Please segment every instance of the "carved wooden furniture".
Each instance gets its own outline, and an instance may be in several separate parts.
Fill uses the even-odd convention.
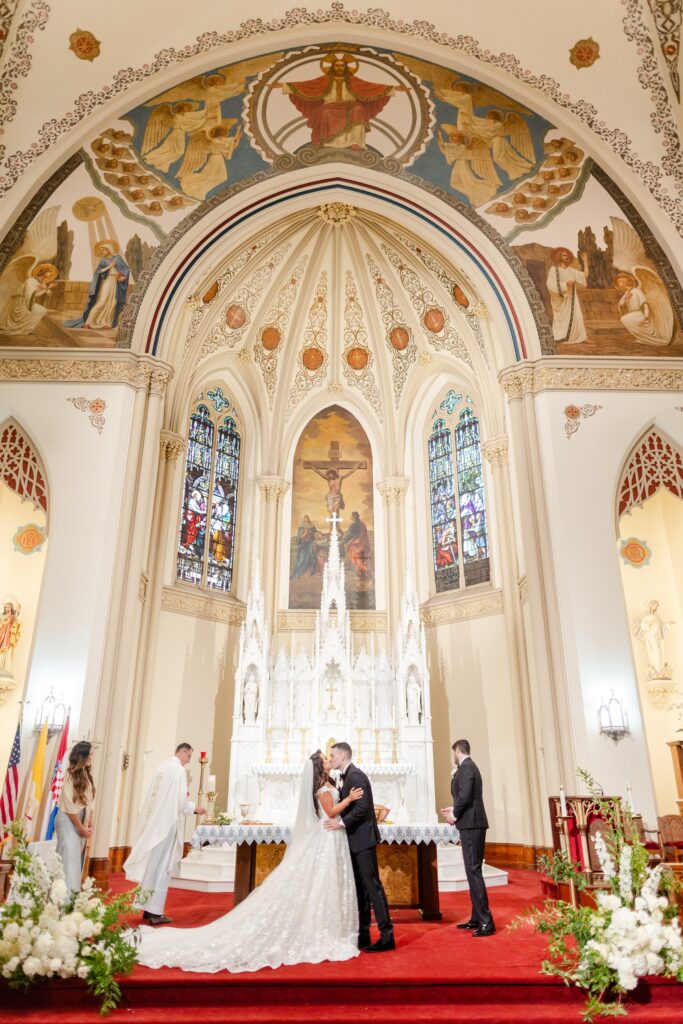
[[[677,801],[679,809],[679,813],[683,815],[683,740],[669,741],[668,743],[671,753],[677,790]]]
[[[663,848],[667,859],[677,863],[683,862],[683,816],[674,814],[658,817],[658,824]]]

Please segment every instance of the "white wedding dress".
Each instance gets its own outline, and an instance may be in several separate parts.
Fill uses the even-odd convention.
[[[347,960],[358,955],[358,914],[355,885],[347,838],[344,830],[327,830],[322,826],[326,816],[317,800],[320,816],[316,814],[312,796],[313,774],[312,762],[308,761],[302,777],[299,807],[291,841],[281,864],[234,910],[206,926],[184,929],[142,927],[137,957],[140,964],[153,968],[176,967],[186,971],[213,973],[224,970],[235,973],[256,971],[264,967],[276,968],[282,965]],[[335,803],[340,799],[336,790],[327,786],[318,792],[329,791]]]

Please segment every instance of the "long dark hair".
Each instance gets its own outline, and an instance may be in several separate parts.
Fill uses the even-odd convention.
[[[68,776],[72,782],[75,802],[85,805],[87,801],[87,791],[90,787],[93,798],[96,791],[92,774],[86,763],[92,751],[92,744],[86,741],[79,741],[74,745],[69,754]]]
[[[317,796],[318,792],[322,786],[329,782],[329,776],[323,766],[324,756],[321,750],[318,750],[309,757],[313,764],[313,774],[312,797],[315,810],[318,817],[320,816],[320,811]]]

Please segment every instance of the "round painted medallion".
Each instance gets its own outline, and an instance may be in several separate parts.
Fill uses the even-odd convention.
[[[246,313],[243,307],[239,305],[234,304],[229,306],[225,314],[227,326],[231,329],[238,329],[245,325],[246,319]]]
[[[391,331],[389,335],[389,341],[393,348],[398,351],[402,351],[406,349],[410,341],[410,334],[406,327],[396,326]]]
[[[276,327],[271,325],[264,328],[261,332],[261,342],[264,349],[268,351],[276,350],[281,340],[281,331]]]
[[[305,368],[310,371],[314,372],[320,368],[324,360],[322,352],[316,346],[312,346],[305,349],[302,354],[302,361]]]
[[[439,333],[444,329],[445,320],[443,312],[438,307],[431,307],[425,311],[422,320],[426,329],[432,333]]]
[[[368,362],[368,351],[364,348],[359,346],[355,346],[347,353],[347,364],[353,369],[359,371],[364,369]]]

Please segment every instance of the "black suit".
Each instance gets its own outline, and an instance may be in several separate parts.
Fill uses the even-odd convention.
[[[378,871],[376,848],[380,835],[376,819],[371,785],[367,775],[350,762],[343,775],[341,798],[348,796],[352,788],[362,788],[364,792],[360,800],[352,802],[341,815],[347,833],[355,881],[359,913],[359,935],[364,938],[369,934],[372,906],[381,937],[388,940],[394,933],[386,897]]]
[[[483,802],[483,787],[482,778],[478,768],[471,758],[467,757],[462,763],[453,777],[451,787],[453,802],[453,814],[460,837],[464,863],[472,902],[472,910],[470,920],[478,923],[480,927],[487,927],[493,923],[488,901],[488,896],[482,873],[486,831],[489,827]]]

